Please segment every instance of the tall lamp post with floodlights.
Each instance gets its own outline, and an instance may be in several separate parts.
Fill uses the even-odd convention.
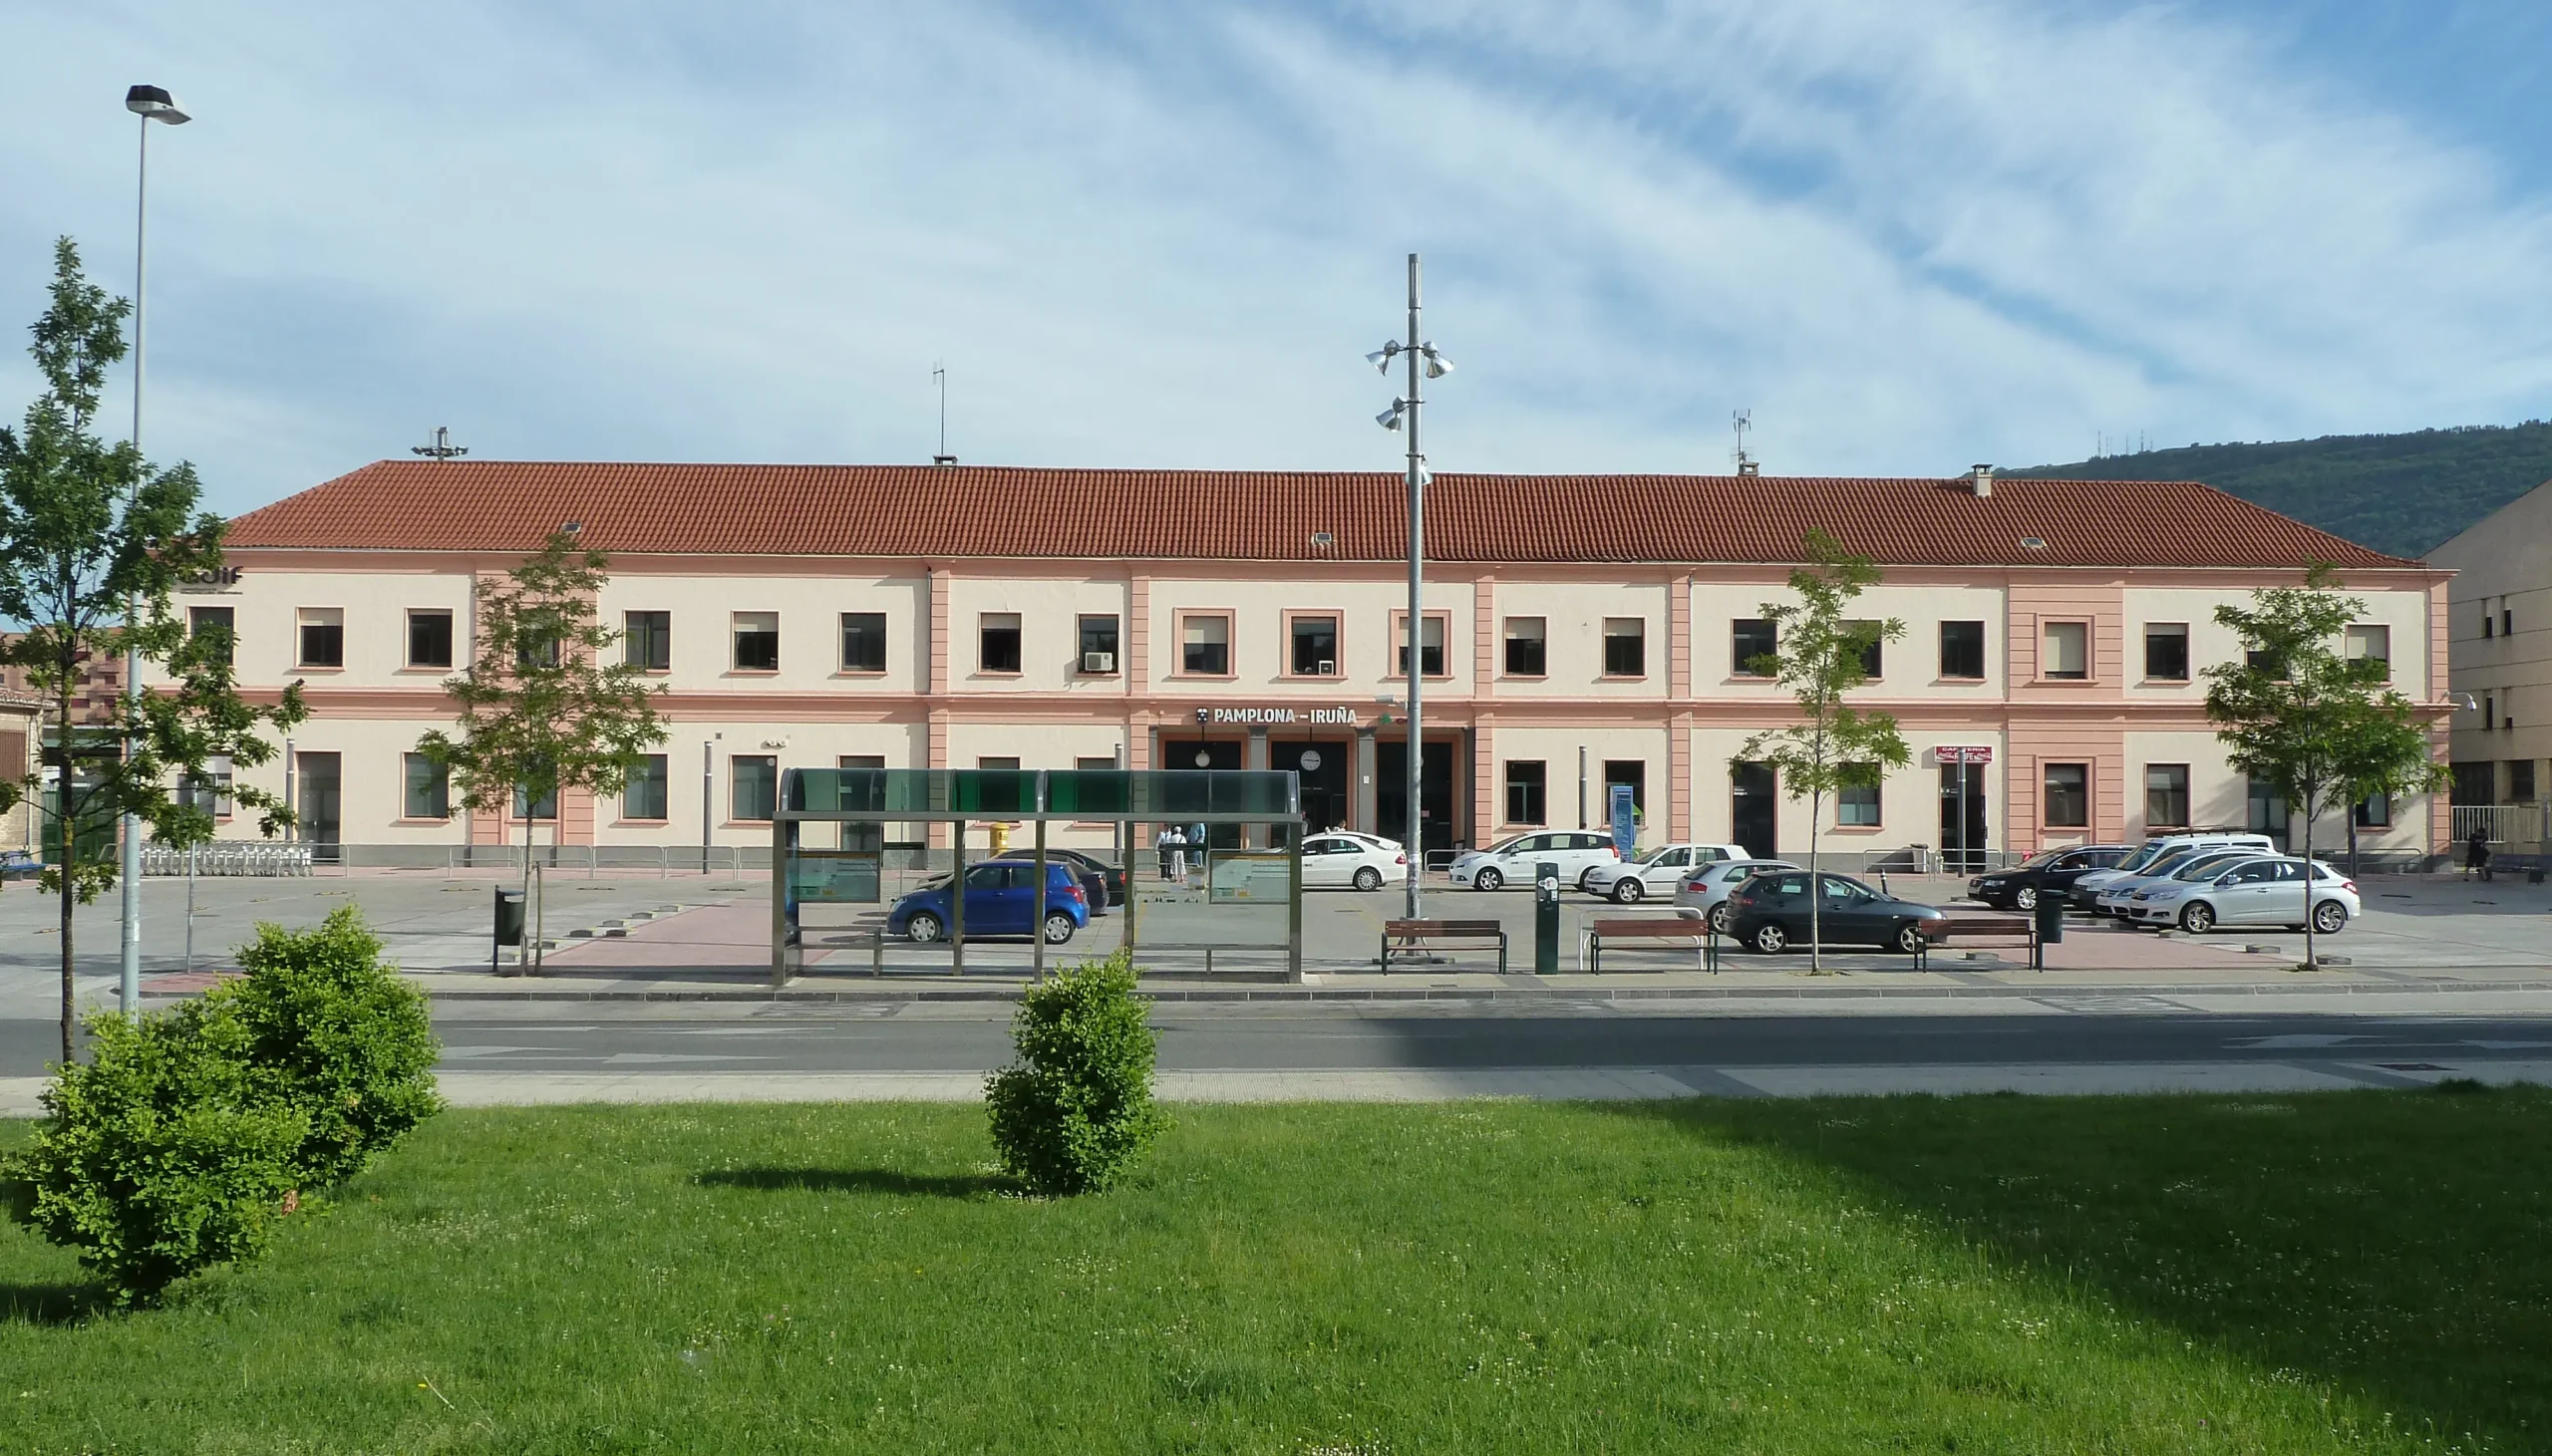
[[[1365,358],[1386,376],[1396,359],[1406,359],[1407,392],[1376,419],[1387,430],[1404,431],[1407,444],[1406,483],[1408,502],[1408,602],[1402,666],[1408,687],[1407,839],[1410,868],[1406,883],[1406,916],[1420,918],[1422,876],[1425,863],[1422,799],[1423,681],[1424,677],[1422,590],[1424,555],[1423,488],[1429,479],[1420,439],[1421,380],[1442,378],[1453,366],[1432,344],[1421,340],[1421,255],[1412,252],[1407,259],[1407,341],[1392,341]]]
[[[134,369],[133,441],[138,456],[141,450],[144,392],[148,146],[151,124],[182,125],[191,119],[167,90],[156,86],[138,85],[129,88],[125,106],[140,119],[140,147],[138,157],[136,281],[133,344]],[[121,820],[121,953],[119,1007],[128,1016],[141,1010],[140,965],[141,937],[141,820],[128,811]],[[139,647],[129,646],[124,669],[124,687],[129,707],[138,700],[140,668]],[[129,736],[124,749],[129,758],[135,748]]]

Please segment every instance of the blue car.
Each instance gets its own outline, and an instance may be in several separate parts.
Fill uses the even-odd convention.
[[[966,870],[965,931],[969,939],[994,936],[1028,936],[1037,932],[1035,866],[1028,862],[997,860],[972,865]],[[887,933],[905,936],[918,944],[947,940],[953,927],[948,883],[943,880],[900,897],[887,914]],[[1091,919],[1088,898],[1071,865],[1056,861],[1047,866],[1047,912],[1042,934],[1048,944],[1064,944]]]

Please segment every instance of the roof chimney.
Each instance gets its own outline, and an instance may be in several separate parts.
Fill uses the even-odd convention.
[[[1759,475],[1759,462],[1750,458],[1739,459],[1737,466],[1737,472],[1740,477],[1755,477]]]
[[[1973,494],[1980,499],[1992,496],[1994,484],[1994,466],[1989,463],[1979,463],[1972,465],[1968,483]]]

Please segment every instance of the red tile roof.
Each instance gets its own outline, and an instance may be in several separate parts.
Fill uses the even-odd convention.
[[[581,522],[584,541],[616,553],[926,557],[1380,561],[1405,559],[1406,499],[1400,475],[1387,473],[885,466],[382,460],[247,514],[231,524],[234,547],[526,551],[563,522]],[[2415,567],[2196,482],[2004,479],[1982,500],[1960,479],[1737,476],[1437,474],[1428,492],[1427,548],[1435,560],[1490,563],[1792,563],[1811,526],[1882,563],[1908,565],[2169,566],[2291,568],[2318,560],[2344,567]]]

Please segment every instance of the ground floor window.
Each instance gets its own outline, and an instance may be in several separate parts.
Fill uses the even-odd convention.
[[[624,820],[661,821],[668,818],[669,780],[668,756],[663,754],[646,754],[640,756],[624,786],[622,797],[622,816]]]
[[[1846,783],[1839,788],[1837,803],[1837,823],[1844,826],[1875,827],[1880,824],[1880,792],[1878,783],[1854,784]],[[1874,765],[1847,765],[1852,767],[1875,769]]]
[[[2088,826],[2087,763],[2048,763],[2044,769],[2045,825],[2052,828],[2083,828]]]
[[[2289,808],[2287,802],[2274,786],[2255,778],[2248,778],[2246,827],[2253,832],[2265,833],[2282,840],[2289,830]]]
[[[2536,762],[2531,759],[2508,760],[2508,802],[2520,804],[2531,803],[2536,800]]]
[[[404,817],[411,819],[444,819],[450,817],[448,767],[423,753],[411,752],[404,755]]]
[[[556,820],[558,812],[558,793],[554,785],[545,788],[536,803],[530,799],[524,786],[517,783],[514,792],[512,806],[513,817],[518,820]]]
[[[1505,795],[1505,819],[1507,823],[1519,825],[1541,825],[1546,823],[1546,762],[1542,760],[1509,760],[1504,767]]]
[[[738,821],[770,821],[776,812],[778,772],[776,755],[734,755],[731,760],[731,819]]]
[[[2379,792],[2371,795],[2353,806],[2353,822],[2359,827],[2389,827],[2392,822],[2392,811],[2391,797],[2387,794]]]
[[[2146,773],[2147,802],[2145,816],[2148,827],[2187,827],[2189,823],[2189,769],[2187,764],[2149,764]]]

